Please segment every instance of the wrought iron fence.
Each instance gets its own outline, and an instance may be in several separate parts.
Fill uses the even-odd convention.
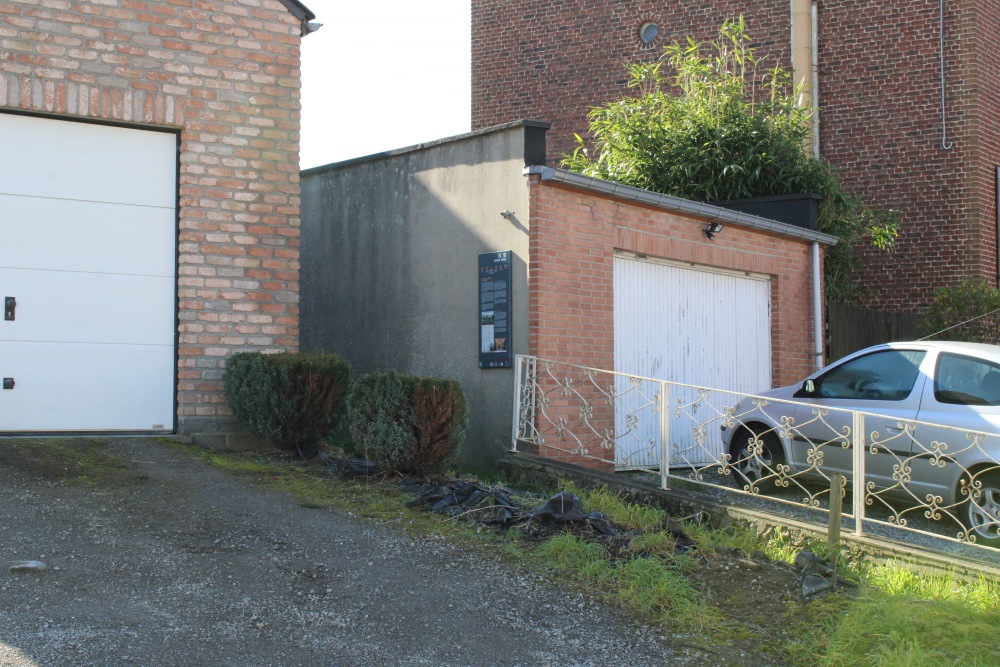
[[[520,443],[535,447],[542,455],[616,471],[643,471],[659,475],[661,488],[669,488],[671,479],[681,479],[735,493],[767,496],[775,500],[825,511],[829,504],[833,475],[845,475],[850,493],[844,505],[844,516],[853,521],[856,535],[864,534],[866,522],[915,530],[963,542],[1000,547],[1000,434],[917,420],[888,408],[884,415],[840,409],[812,402],[783,400],[618,373],[519,355],[517,359],[512,448]]]

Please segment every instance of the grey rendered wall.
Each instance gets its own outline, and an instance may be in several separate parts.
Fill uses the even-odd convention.
[[[527,353],[528,333],[527,265],[528,259],[528,191],[524,165],[537,159],[539,138],[544,155],[544,125],[519,123],[406,150],[308,170],[302,173],[301,288],[301,350],[323,350],[340,354],[352,362],[356,375],[381,370],[456,379],[464,389],[470,412],[470,424],[461,464],[478,469],[492,469],[509,446],[512,415],[513,369],[478,369],[478,254],[511,249],[515,257],[512,281],[513,353]],[[509,220],[499,214],[505,209],[515,213]]]

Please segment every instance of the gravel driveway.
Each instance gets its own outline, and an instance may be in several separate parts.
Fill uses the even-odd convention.
[[[584,596],[561,591],[534,576],[519,573],[506,564],[465,553],[439,538],[414,538],[388,528],[364,524],[339,511],[302,508],[291,498],[264,490],[191,459],[154,439],[114,440],[109,450],[123,458],[120,483],[108,487],[75,485],[0,459],[0,666],[143,665],[197,666],[310,665],[348,666],[654,665],[717,664],[720,658],[681,645]],[[48,564],[45,572],[11,572],[10,562],[36,559]],[[727,664],[760,664],[751,656],[729,656]]]

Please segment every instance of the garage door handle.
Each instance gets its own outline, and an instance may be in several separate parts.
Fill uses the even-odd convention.
[[[17,303],[15,297],[5,297],[4,320],[9,321],[15,321],[15,312]]]

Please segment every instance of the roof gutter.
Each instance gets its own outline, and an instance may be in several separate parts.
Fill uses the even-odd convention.
[[[304,37],[309,34],[318,30],[322,25],[322,23],[313,23],[316,16],[312,11],[298,0],[279,0],[300,22],[301,30],[301,36]]]
[[[838,237],[789,224],[709,204],[657,193],[635,187],[591,177],[566,170],[537,165],[525,168],[525,175],[538,175],[544,181],[564,184],[571,187],[627,201],[632,201],[671,212],[718,221],[753,230],[772,233],[831,246],[839,242]]]

